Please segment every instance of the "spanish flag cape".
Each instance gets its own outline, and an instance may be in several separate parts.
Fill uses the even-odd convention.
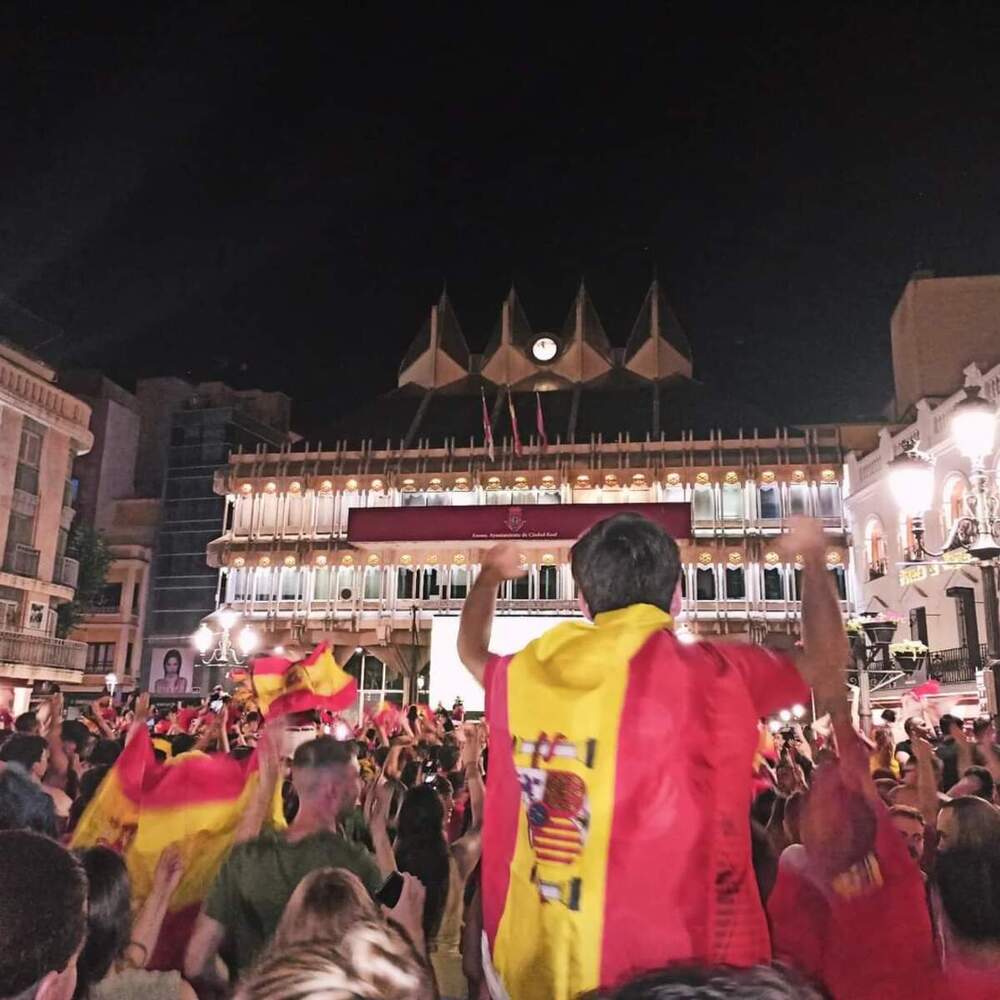
[[[133,901],[140,904],[148,897],[159,858],[167,845],[178,844],[183,860],[183,876],[170,901],[167,914],[150,967],[161,969],[183,968],[183,952],[203,900],[232,845],[238,822],[253,798],[259,783],[258,753],[240,762],[226,754],[185,753],[160,765],[155,759],[149,734],[144,727],[132,736],[81,818],[70,843],[75,850],[103,844],[122,853],[129,872]],[[272,807],[271,823],[284,827],[279,784]]]
[[[302,661],[292,661],[283,657],[259,657],[253,661],[252,670],[253,690],[262,713],[268,718],[319,708],[337,711],[354,706],[357,701],[357,681],[338,666],[328,645],[322,642]]]
[[[632,972],[683,959],[748,965],[770,959],[767,927],[753,875],[749,837],[750,768],[757,745],[758,707],[777,696],[805,700],[795,667],[756,646],[680,644],[671,633],[671,617],[656,607],[640,604],[596,616],[595,623],[567,622],[555,627],[514,656],[489,659],[485,681],[491,748],[483,838],[483,920],[495,971],[510,1000],[567,1000],[583,991],[613,985]],[[754,689],[758,676],[771,677],[774,690]]]

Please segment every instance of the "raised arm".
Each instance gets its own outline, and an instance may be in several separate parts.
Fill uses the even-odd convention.
[[[37,715],[41,734],[47,741],[49,752],[49,765],[45,783],[65,791],[70,763],[64,750],[62,741],[63,697],[62,693],[58,693],[39,707]]]
[[[254,752],[258,754],[259,781],[250,802],[240,819],[234,835],[234,845],[257,837],[271,812],[281,772],[281,751],[284,729],[283,723],[279,722],[265,728]]]
[[[803,562],[802,583],[802,627],[803,649],[796,661],[804,680],[813,688],[819,714],[829,711],[835,724],[849,713],[845,692],[843,672],[848,662],[850,652],[838,599],[826,563],[827,540],[820,523],[814,519],[797,518],[792,521],[792,529],[783,546],[787,552],[801,556]]]
[[[169,845],[161,854],[154,875],[152,888],[137,915],[133,926],[129,949],[135,949],[139,954],[132,957],[135,967],[145,967],[153,954],[171,898],[183,875],[183,860],[177,845]]]
[[[489,641],[494,617],[498,585],[507,580],[523,576],[527,570],[521,565],[519,554],[515,546],[509,543],[501,543],[486,551],[483,556],[480,572],[464,602],[460,623],[457,646],[459,658],[480,684],[484,683],[486,663],[489,657]]]
[[[481,854],[481,834],[485,796],[485,788],[481,768],[481,757],[485,732],[481,724],[470,723],[465,725],[466,737],[462,752],[466,786],[469,794],[469,808],[471,812],[471,821],[468,831],[452,845],[452,849],[459,867],[461,877],[466,880],[478,862]]]

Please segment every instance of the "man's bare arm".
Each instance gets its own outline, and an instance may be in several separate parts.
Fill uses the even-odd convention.
[[[793,549],[803,560],[802,585],[802,626],[803,650],[796,662],[804,679],[813,688],[819,713],[830,712],[834,723],[849,712],[843,674],[849,659],[850,652],[838,599],[826,562],[826,538],[819,521],[802,518],[795,521],[786,545],[787,550]]]
[[[207,990],[224,988],[227,983],[218,975],[217,960],[218,952],[225,938],[226,927],[202,911],[198,917],[185,953],[184,964],[184,977]]]
[[[489,642],[495,610],[497,588],[503,581],[524,575],[526,570],[522,567],[517,549],[509,543],[501,543],[484,553],[480,572],[465,600],[461,617],[457,645],[459,658],[480,684],[484,683],[486,663],[489,657]]]

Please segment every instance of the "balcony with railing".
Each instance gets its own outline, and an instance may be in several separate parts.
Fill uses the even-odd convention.
[[[76,589],[78,581],[80,564],[78,560],[69,557],[61,556],[56,558],[54,568],[54,582]]]
[[[42,636],[14,629],[0,629],[0,664],[6,664],[62,670],[82,671],[85,667],[87,648],[85,643]]]
[[[17,543],[7,548],[4,559],[3,568],[7,572],[26,577],[37,578],[40,554],[39,550],[22,544]]]
[[[976,680],[977,664],[966,645],[949,649],[931,651],[927,668],[929,676],[945,684],[972,683]],[[983,643],[979,648],[978,664],[984,664],[988,661],[987,646]]]

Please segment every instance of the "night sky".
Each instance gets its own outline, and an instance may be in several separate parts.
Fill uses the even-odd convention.
[[[792,421],[872,415],[891,394],[888,321],[905,281],[918,266],[948,274],[1000,272],[1000,14],[985,4],[806,5],[794,16],[769,5],[603,5],[600,13],[510,6],[488,17],[442,4],[370,6],[363,15],[333,6],[315,16],[289,6],[174,4],[105,6],[40,18],[38,4],[5,15],[0,34],[0,289],[51,325],[24,335],[56,364],[97,366],[128,386],[139,375],[172,374],[287,391],[300,429],[320,437],[325,419],[395,385],[398,362],[446,280],[472,351],[483,347],[513,279],[535,330],[560,328],[582,275],[613,342],[623,346],[655,267],[692,341],[697,377]]]

